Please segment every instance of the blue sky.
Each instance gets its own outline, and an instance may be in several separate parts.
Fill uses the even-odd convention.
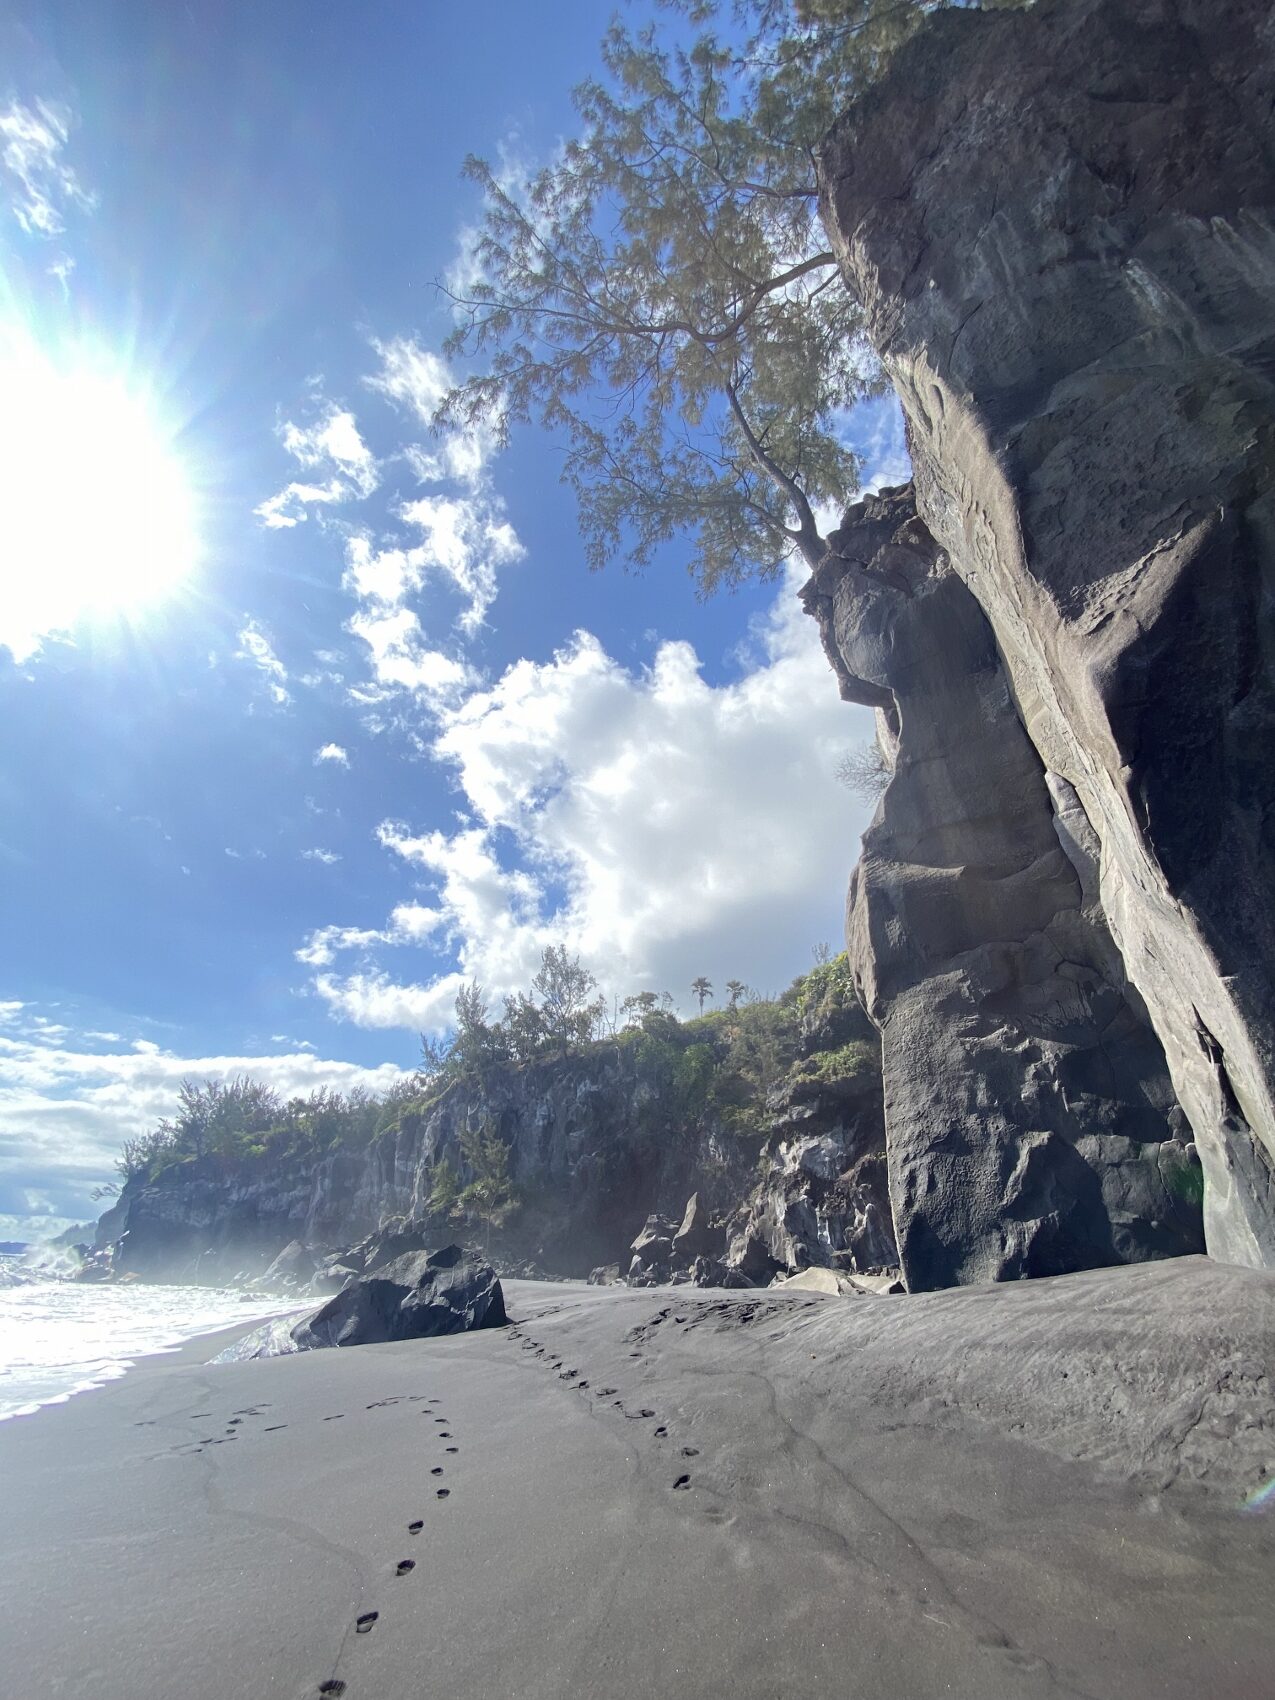
[[[169,1110],[182,1075],[255,1071],[285,1091],[389,1082],[416,1060],[419,1030],[445,1026],[459,979],[476,974],[495,996],[526,984],[547,942],[578,950],[609,992],[667,988],[686,1005],[695,973],[775,991],[809,964],[812,944],[839,940],[843,897],[865,811],[833,777],[838,755],[871,735],[870,717],[842,704],[789,580],[698,603],[676,547],[645,575],[586,572],[553,442],[525,433],[501,455],[479,434],[432,437],[424,423],[448,375],[438,353],[449,319],[431,283],[461,262],[478,205],[458,173],[465,153],[537,162],[572,129],[571,86],[593,71],[608,5],[438,4],[160,6],[95,2],[9,10],[0,39],[0,358],[72,375],[44,398],[52,465],[41,471],[37,381],[8,385],[0,458],[26,503],[27,532],[0,529],[0,1231],[84,1214],[122,1136]],[[141,478],[108,397],[120,388],[143,410],[192,495],[196,551],[180,582],[123,599],[151,555],[170,561],[162,468]],[[853,426],[876,474],[906,475],[898,419],[881,403]],[[67,536],[77,564],[64,582],[45,535]],[[79,371],[105,373],[101,412]]]

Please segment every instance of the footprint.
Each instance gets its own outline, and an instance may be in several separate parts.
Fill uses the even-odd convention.
[[[347,1685],[344,1680],[337,1678],[331,1678],[321,1682],[318,1687],[318,1694],[325,1697],[333,1697],[333,1700],[345,1694]]]
[[[396,1567],[396,1574],[400,1576],[406,1575],[415,1568],[415,1561],[410,1559],[404,1559],[399,1561]]]
[[[431,1469],[431,1475],[436,1476],[441,1476],[444,1472],[443,1467],[439,1466],[436,1466]]]
[[[281,1429],[286,1428],[286,1424],[270,1425],[262,1431],[265,1432],[276,1432]]]
[[[449,1420],[444,1416],[437,1416],[433,1419],[438,1423],[442,1424],[447,1422]]]
[[[690,1478],[688,1474],[683,1474],[676,1479],[673,1485],[673,1490],[685,1490],[690,1488]]]
[[[436,1495],[437,1498],[442,1499],[449,1497],[450,1490],[444,1487],[437,1490]]]
[[[370,1633],[379,1617],[379,1611],[370,1611],[359,1616],[356,1621],[356,1632],[360,1634]]]
[[[617,1390],[613,1387],[604,1387],[597,1390],[599,1397],[608,1397],[616,1393]]]
[[[582,1391],[587,1390],[590,1384],[588,1380],[583,1377],[578,1383],[576,1391]]]
[[[458,1447],[454,1446],[448,1446],[445,1450],[450,1454],[454,1454],[458,1453]]]
[[[408,1524],[408,1532],[413,1535],[419,1534],[423,1528],[423,1520],[415,1520]]]
[[[242,1424],[242,1417],[236,1416],[229,1419],[228,1428]]]
[[[211,1416],[212,1412],[191,1413],[189,1420],[196,1420],[200,1418],[206,1418]]]
[[[681,1455],[685,1457],[693,1457],[698,1455],[698,1449],[693,1447],[688,1446],[682,1448]]]
[[[445,1430],[441,1430],[438,1438],[448,1439],[451,1438],[451,1431]]]
[[[666,1425],[660,1424],[654,1431],[655,1437],[663,1438],[668,1436],[668,1430]]]
[[[327,1416],[323,1419],[324,1421],[339,1420],[344,1417],[344,1413],[339,1413]]]

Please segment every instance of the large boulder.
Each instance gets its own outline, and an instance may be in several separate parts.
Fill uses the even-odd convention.
[[[375,1273],[358,1277],[320,1308],[298,1320],[283,1319],[266,1325],[222,1354],[221,1361],[234,1361],[330,1347],[343,1347],[446,1335],[507,1324],[501,1285],[492,1267],[475,1254],[454,1245],[432,1253],[414,1251],[383,1265]]]
[[[858,928],[886,945],[891,973],[871,1013],[913,1038],[907,1081],[887,1063],[887,1118],[905,1120],[918,1162],[898,1171],[894,1195],[918,1230],[904,1250],[939,1282],[995,1271],[997,1233],[1023,1274],[1124,1251],[1074,1240],[1079,1218],[1138,1218],[1128,1250],[1150,1249],[1157,1231],[1142,1187],[1124,1208],[1102,1179],[1107,1136],[1149,1144],[1145,1116],[1131,1131],[1100,1114],[1080,1146],[1090,1104],[1130,1102],[1130,1026],[1147,1011],[1202,1164],[1207,1249],[1227,1262],[1275,1265],[1275,364],[1275,45],[1270,0],[1040,0],[1026,9],[939,7],[834,128],[820,159],[823,221],[905,413],[920,515],[951,570],[916,582],[911,658],[875,677],[884,718],[927,735],[938,814],[906,821],[893,786],[860,884]],[[1034,919],[1076,911],[1075,883],[1090,884],[1134,995],[1122,997],[1112,974]],[[958,743],[978,710],[1005,733],[1000,758],[978,766]],[[947,731],[939,722],[955,666],[973,664],[984,654]],[[972,1199],[969,1221],[929,1208],[929,1186]],[[1047,836],[1047,793],[1075,879],[1070,883]],[[1081,1038],[1074,1085],[1047,1051]],[[1016,817],[1040,854],[1007,856]],[[997,1193],[990,1215],[969,1189],[976,1168]],[[961,1030],[972,1031],[980,1068],[961,1066]],[[1014,1096],[1020,1079],[1047,1113],[1036,1120]],[[998,1065],[994,1015],[1001,1009],[1010,1055]],[[1124,1057],[1106,1061],[1108,1021],[1115,1020]],[[947,1249],[963,1237],[983,1248],[972,1262]],[[902,954],[888,947],[893,924],[914,941]],[[986,622],[981,634],[951,579]]]

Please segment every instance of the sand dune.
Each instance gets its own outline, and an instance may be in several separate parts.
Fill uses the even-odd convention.
[[[205,1361],[224,1337],[142,1365],[116,1385],[0,1429],[6,1690],[18,1696],[120,1697],[484,1696],[846,1696],[991,1700],[1041,1696],[1268,1697],[1275,1692],[1275,1624],[1270,1609],[1275,1517],[1240,1510],[1275,1467],[1275,1412],[1268,1380],[1275,1278],[1190,1260],[1008,1287],[899,1299],[508,1284],[509,1330],[212,1367]]]

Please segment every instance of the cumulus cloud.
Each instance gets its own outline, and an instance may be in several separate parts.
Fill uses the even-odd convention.
[[[337,505],[368,498],[378,486],[381,476],[375,459],[360,435],[354,414],[329,402],[321,404],[315,421],[307,426],[285,420],[277,432],[284,448],[303,469],[319,474],[319,480],[294,480],[253,510],[268,529],[289,529],[307,520],[310,508]]]
[[[498,591],[501,572],[521,560],[525,551],[488,476],[494,441],[486,429],[451,430],[433,435],[428,446],[408,440],[381,463],[371,454],[352,411],[325,401],[312,424],[283,423],[278,433],[285,449],[308,476],[291,482],[255,509],[268,528],[285,530],[302,522],[314,508],[336,509],[372,496],[392,466],[406,474],[398,489],[391,485],[378,523],[343,524],[345,559],[343,586],[354,604],[345,628],[366,647],[369,679],[349,688],[355,701],[371,706],[405,693],[419,706],[450,705],[475,682],[464,649],[483,624]],[[431,426],[436,409],[453,381],[445,361],[410,337],[372,342],[378,367],[363,380],[365,389],[387,401],[414,426]],[[425,629],[425,602],[437,589],[446,594],[444,619],[455,629],[454,641],[442,644]]]
[[[277,706],[286,706],[292,699],[287,688],[288,672],[276,654],[268,637],[255,620],[247,619],[238,636],[239,647],[234,658],[251,662],[263,675],[270,698]]]
[[[38,100],[32,107],[13,99],[0,112],[0,168],[14,217],[26,234],[50,239],[64,233],[67,209],[91,210],[96,201],[62,157],[70,139],[71,115],[65,108]]]
[[[403,822],[384,822],[379,840],[430,888],[429,921],[419,938],[435,955],[436,970],[399,984],[377,958],[377,945],[408,942],[401,926],[356,934],[334,927],[312,936],[306,961],[324,970],[313,986],[335,1015],[368,1026],[445,1027],[460,980],[476,975],[494,996],[526,986],[546,944],[562,943],[582,956],[610,992],[665,988],[684,999],[693,976],[742,977],[765,989],[779,989],[812,944],[838,937],[840,899],[867,815],[833,777],[845,747],[871,735],[871,715],[840,703],[813,624],[795,602],[796,569],[756,633],[757,660],[733,683],[709,685],[689,644],[664,643],[646,670],[625,668],[583,631],[547,662],[519,661],[497,683],[441,714],[432,752],[453,771],[470,820],[455,831],[415,830]],[[349,949],[361,953],[357,965],[340,963]]]
[[[444,924],[444,916],[439,910],[414,902],[406,902],[395,907],[385,928],[379,929],[363,929],[350,927],[328,926],[312,932],[295,954],[298,961],[313,967],[329,966],[339,953],[354,950],[365,950],[372,945],[387,944],[420,943]]]
[[[114,1158],[124,1138],[174,1112],[181,1081],[187,1078],[227,1080],[246,1072],[287,1097],[325,1087],[346,1092],[357,1086],[384,1093],[408,1072],[388,1063],[371,1068],[315,1056],[308,1045],[279,1038],[271,1042],[291,1044],[290,1052],[267,1055],[181,1055],[144,1039],[125,1049],[90,1052],[57,1044],[35,1031],[0,1039],[0,1211],[30,1216],[24,1200],[29,1189],[38,1188],[62,1216],[84,1219],[102,1209],[90,1199],[91,1188],[112,1176]]]
[[[332,763],[348,769],[350,765],[350,759],[347,751],[342,747],[334,743],[327,743],[316,752],[314,758],[314,764]]]
[[[329,866],[339,862],[342,858],[340,854],[323,848],[316,848],[305,849],[302,854],[303,859],[311,860]]]

